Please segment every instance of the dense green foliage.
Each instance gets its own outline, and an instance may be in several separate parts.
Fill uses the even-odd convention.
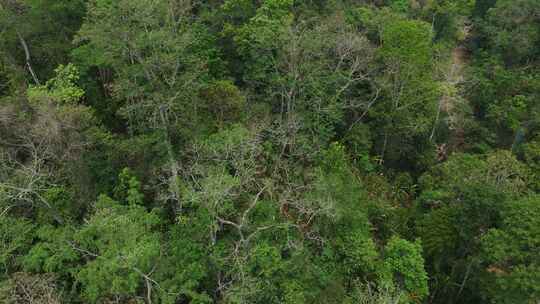
[[[538,303],[540,299],[540,4],[539,0],[135,0],[0,0],[0,302],[39,304],[82,303],[265,303],[393,303]]]

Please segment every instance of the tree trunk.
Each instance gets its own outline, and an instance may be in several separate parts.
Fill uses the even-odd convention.
[[[26,67],[27,67],[34,81],[37,85],[40,85],[40,82],[38,78],[31,65],[31,58],[29,49],[27,44],[25,40],[18,30],[17,35],[19,39],[20,43],[24,50],[25,54]]]

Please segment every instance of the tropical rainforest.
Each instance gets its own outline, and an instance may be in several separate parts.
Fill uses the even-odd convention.
[[[172,304],[315,303],[372,304],[457,303],[540,304],[540,0],[0,0],[0,304]]]

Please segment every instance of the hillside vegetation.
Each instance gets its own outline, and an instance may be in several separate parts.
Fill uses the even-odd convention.
[[[540,304],[540,0],[0,0],[0,303],[13,304],[188,304],[273,304],[420,304]]]

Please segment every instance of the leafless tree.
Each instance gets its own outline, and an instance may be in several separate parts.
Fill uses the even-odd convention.
[[[3,204],[12,209],[31,211],[37,208],[44,208],[49,210],[57,222],[63,222],[61,215],[47,200],[44,195],[47,189],[57,186],[59,182],[69,180],[79,172],[70,172],[66,164],[80,158],[81,154],[87,147],[89,143],[81,133],[88,118],[88,112],[84,107],[74,106],[61,107],[45,100],[37,104],[22,103],[28,108],[12,105],[1,107],[0,112],[0,192]]]
[[[5,287],[0,289],[0,302],[7,304],[60,304],[61,300],[60,296],[56,290],[55,278],[50,275],[34,275],[20,272],[12,274]]]

